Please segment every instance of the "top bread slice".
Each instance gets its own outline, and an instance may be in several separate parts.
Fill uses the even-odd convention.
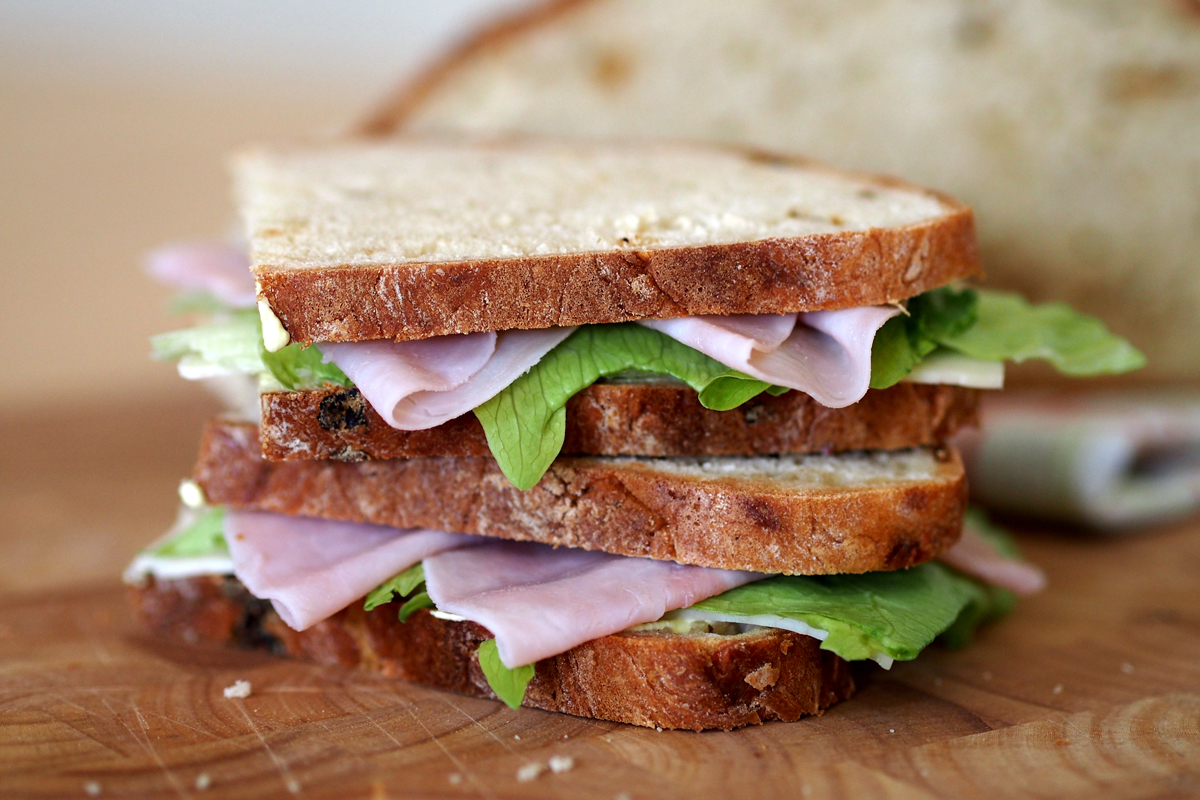
[[[408,340],[455,333],[621,322],[645,318],[794,312],[892,303],[979,272],[971,210],[948,197],[890,179],[844,173],[806,161],[741,150],[677,143],[616,144],[522,139],[457,140],[444,137],[375,143],[346,142],[246,152],[235,163],[237,190],[260,301],[265,301],[294,341]]]
[[[1200,379],[1200,351],[1187,333],[1200,315],[1200,224],[1200,135],[1200,4],[1192,0],[1017,0],[1013,2],[878,0],[864,4],[824,0],[558,0],[493,26],[401,88],[390,101],[371,110],[358,132],[373,134],[435,130],[502,131],[561,136],[683,137],[797,152],[848,168],[892,173],[949,192],[975,207],[988,282],[1040,301],[1064,301],[1099,317],[1145,352],[1150,363],[1132,379]]]

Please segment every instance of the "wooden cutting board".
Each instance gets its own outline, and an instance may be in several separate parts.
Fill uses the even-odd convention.
[[[913,662],[873,672],[857,697],[816,718],[725,733],[658,732],[528,710],[426,690],[366,674],[314,667],[247,652],[196,649],[144,637],[134,628],[116,577],[122,561],[170,519],[172,484],[186,469],[206,406],[184,403],[14,421],[1,419],[0,539],[15,556],[0,566],[0,798],[436,797],[735,798],[750,796],[930,798],[980,797],[1158,798],[1200,796],[1200,523],[1190,522],[1112,541],[1075,538],[1054,530],[1022,530],[1025,553],[1047,569],[1051,585],[959,652],[933,646]],[[572,769],[521,783],[518,771],[558,756],[573,758]],[[239,679],[252,683],[248,699],[225,699],[222,691]]]
[[[364,674],[313,667],[250,653],[193,649],[144,637],[133,627],[117,583],[6,597],[0,610],[0,797],[416,797],[741,797],[758,791],[817,797],[1168,797],[1200,794],[1200,527],[1191,524],[1132,540],[1105,542],[1025,538],[1026,550],[1048,568],[1053,587],[959,652],[933,648],[911,663],[876,671],[858,697],[817,718],[726,733],[658,732],[499,705],[427,690]],[[573,758],[573,769],[520,783],[517,772],[526,764],[545,764],[553,755]],[[250,698],[225,700],[222,690],[240,679],[252,683]]]

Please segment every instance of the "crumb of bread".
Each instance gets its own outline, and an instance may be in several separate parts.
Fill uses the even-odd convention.
[[[1063,684],[1060,683],[1055,685],[1052,690],[1052,693],[1055,695],[1061,694],[1063,692],[1064,688]]]
[[[555,774],[559,774],[567,772],[574,768],[574,757],[557,755],[550,758],[548,764],[551,771]]]
[[[102,788],[99,782],[95,781],[89,781],[84,784],[84,791],[90,796],[94,797],[101,794]]]
[[[208,789],[211,784],[211,779],[208,773],[202,773],[197,776],[195,783],[195,788],[200,791]]]
[[[251,695],[252,687],[250,681],[238,680],[232,685],[224,688],[223,692],[226,699],[245,699]]]
[[[463,777],[461,773],[454,772],[449,775],[449,782],[453,785],[460,785],[463,781]]]
[[[516,777],[519,783],[523,783],[530,782],[538,778],[547,769],[547,765],[537,762],[532,762],[524,765],[517,770]]]

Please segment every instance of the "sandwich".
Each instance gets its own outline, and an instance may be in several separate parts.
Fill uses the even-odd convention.
[[[261,147],[239,156],[234,168],[245,248],[193,247],[166,251],[153,260],[156,274],[193,293],[184,305],[209,312],[207,323],[156,337],[153,349],[188,377],[219,381],[241,410],[208,423],[176,527],[135,559],[126,573],[136,614],[150,630],[187,639],[238,643],[323,663],[369,669],[456,692],[578,715],[664,728],[724,728],[818,713],[855,690],[850,662],[910,660],[939,636],[956,644],[1043,581],[985,521],[969,518],[962,461],[946,439],[974,421],[979,391],[1001,386],[1004,361],[1043,357],[1068,374],[1120,372],[1140,365],[1140,354],[1097,322],[1060,305],[1032,306],[1017,297],[967,287],[979,273],[971,210],[936,191],[769,154],[688,144],[435,139]]]

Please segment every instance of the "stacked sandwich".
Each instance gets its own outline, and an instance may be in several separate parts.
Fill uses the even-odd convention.
[[[238,642],[324,663],[364,667],[444,689],[552,710],[663,728],[724,728],[815,713],[854,692],[848,661],[910,659],[941,634],[959,641],[1041,579],[982,527],[962,541],[967,491],[961,461],[944,440],[974,419],[979,388],[999,388],[1005,358],[1045,357],[1073,375],[1133,368],[1141,357],[1093,319],[953,285],[979,273],[971,210],[933,191],[762,154],[686,145],[426,139],[377,144],[337,143],[250,151],[234,164],[246,248],[178,247],[154,259],[159,276],[202,294],[211,322],[155,338],[155,350],[188,377],[253,383],[250,407],[209,423],[176,527],[135,559],[127,573],[137,613],[149,628],[187,638]]]

